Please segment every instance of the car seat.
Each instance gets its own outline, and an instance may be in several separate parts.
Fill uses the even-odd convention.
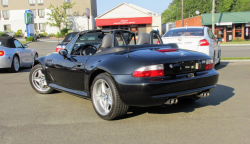
[[[150,35],[147,33],[140,33],[138,37],[137,45],[150,44]]]
[[[99,47],[97,52],[104,50],[111,47],[112,43],[112,34],[106,34],[103,38],[102,42],[100,46],[101,47]]]

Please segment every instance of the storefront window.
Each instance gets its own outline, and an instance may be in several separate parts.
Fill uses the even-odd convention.
[[[224,38],[224,27],[216,27],[215,30],[215,34],[217,37],[218,38]]]
[[[241,36],[242,31],[241,33],[242,30],[241,25],[235,25],[235,37],[241,37],[242,35]]]

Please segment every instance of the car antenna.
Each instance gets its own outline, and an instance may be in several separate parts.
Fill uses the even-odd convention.
[[[129,48],[128,46],[127,56],[129,59]]]

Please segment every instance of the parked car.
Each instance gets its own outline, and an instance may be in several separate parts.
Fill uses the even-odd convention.
[[[8,68],[9,72],[18,72],[20,67],[31,67],[33,64],[36,58],[38,58],[38,54],[35,49],[30,49],[26,48],[28,47],[27,45],[23,45],[16,39],[9,37],[0,37],[0,68]]]
[[[162,37],[163,43],[175,43],[177,44],[179,48],[184,49],[196,51],[207,54],[213,58],[215,62],[215,64],[220,64],[221,52],[220,45],[212,32],[208,27],[200,26],[198,27],[182,27],[174,28],[170,30]]]
[[[158,106],[166,104],[176,104],[179,99],[187,99],[194,101],[202,97],[206,97],[216,86],[218,80],[219,74],[213,67],[213,59],[208,55],[187,50],[179,49],[176,44],[163,44],[159,34],[154,30],[150,34],[144,33],[139,34],[136,45],[128,45],[132,39],[136,42],[135,33],[124,30],[92,30],[78,33],[70,42],[65,49],[60,50],[59,53],[55,52],[43,57],[38,58],[35,62],[35,65],[30,72],[29,78],[32,88],[37,92],[43,94],[51,93],[54,89],[71,93],[92,100],[93,106],[96,112],[102,119],[109,120],[120,118],[126,114],[129,106]],[[157,34],[161,44],[153,44],[153,34]],[[101,38],[101,45],[98,46],[95,44],[100,42]],[[97,35],[98,39],[94,39],[93,35]]]
[[[10,31],[4,31],[4,33],[6,33],[9,37],[13,37],[14,38],[15,37],[15,33]]]
[[[80,33],[78,32],[71,32],[73,33],[68,33],[62,42],[58,44],[56,48],[56,52],[59,52],[60,50],[65,48],[67,44],[71,41],[74,36],[76,36],[76,34]]]

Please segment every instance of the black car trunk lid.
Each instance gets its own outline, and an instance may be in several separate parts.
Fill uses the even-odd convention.
[[[206,66],[206,59],[211,59],[211,57],[207,55],[197,52],[190,51],[179,49],[166,48],[162,48],[142,49],[131,52],[131,54],[146,58],[146,59],[150,60],[153,64],[163,64],[164,66],[164,72],[165,76],[172,75],[182,74],[187,73],[193,73],[199,71],[204,71]]]

